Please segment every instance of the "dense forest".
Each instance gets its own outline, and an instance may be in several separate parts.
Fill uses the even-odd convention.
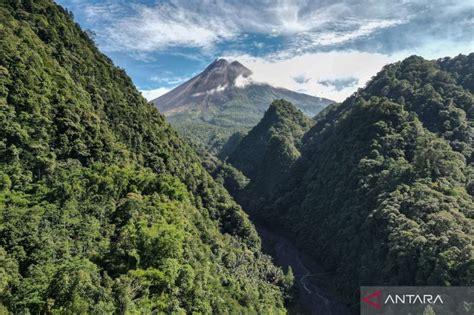
[[[262,188],[267,185],[272,188],[264,193],[257,188],[250,191],[251,201],[244,205],[256,216],[275,228],[285,231],[296,243],[325,267],[335,277],[334,288],[349,300],[356,298],[359,285],[456,285],[465,286],[474,284],[474,201],[474,170],[473,166],[474,134],[474,54],[431,61],[413,55],[404,61],[385,66],[367,85],[341,104],[332,104],[316,117],[314,126],[299,140],[289,133],[277,132],[286,139],[278,141],[283,145],[280,151],[286,152],[293,142],[299,157],[277,175],[273,173],[265,179],[257,178]],[[227,160],[244,173],[248,172],[247,157],[252,156],[255,162],[264,158],[267,166],[280,165],[280,154],[266,154],[254,139],[267,139],[269,130],[283,130],[277,125],[268,127],[264,118],[241,142],[240,150]],[[287,119],[288,127],[295,131],[295,120]],[[280,175],[279,183],[273,182]],[[244,195],[237,198],[246,201]]]
[[[255,204],[268,198],[275,189],[275,186],[282,182],[288,175],[289,170],[300,155],[300,148],[303,135],[313,126],[314,121],[306,116],[292,104],[284,100],[275,100],[271,105],[258,125],[253,128],[250,132],[231,149],[226,161],[239,170],[251,181],[236,193],[235,187],[229,187],[229,180],[224,183],[231,193],[248,209],[255,208]]]
[[[262,251],[258,233],[235,199],[255,218],[284,233],[334,277],[333,288],[350,302],[357,298],[359,285],[474,285],[474,54],[430,61],[414,56],[384,67],[366,86],[340,104],[331,104],[312,120],[284,99],[272,102],[261,121],[245,135],[246,128],[230,128],[224,137],[212,136],[211,147],[183,142],[158,111],[141,96],[126,73],[98,50],[94,42],[73,20],[73,14],[49,0],[3,0],[0,5],[0,314],[146,314],[150,313],[197,314],[285,314],[285,302],[291,300],[293,273],[284,274]],[[253,95],[261,100],[274,97],[254,90]],[[215,131],[204,130],[193,136],[207,138]],[[216,157],[202,148],[222,149]]]
[[[222,186],[205,171],[196,153],[178,137],[155,108],[142,97],[126,74],[98,51],[93,42],[73,21],[72,14],[49,0],[6,0],[0,4],[0,313],[36,314],[53,313],[103,314],[196,313],[283,313],[285,296],[292,281],[261,252],[259,237],[247,217]]]

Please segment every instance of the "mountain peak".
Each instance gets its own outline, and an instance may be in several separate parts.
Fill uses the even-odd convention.
[[[269,108],[268,111],[270,112],[274,112],[278,114],[281,114],[281,112],[287,112],[296,113],[301,111],[294,105],[290,102],[287,101],[283,99],[278,99],[280,100],[275,100],[271,103]]]
[[[236,79],[240,76],[245,78],[253,74],[250,70],[237,61],[229,62],[227,59],[219,58],[209,65],[203,72],[193,79],[193,83],[192,83],[195,93],[204,93],[209,94],[209,91],[221,91],[228,87],[234,86]]]
[[[283,99],[275,100],[270,104],[268,109],[265,113],[262,119],[257,126],[259,125],[266,126],[269,128],[274,125],[275,125],[278,120],[284,124],[291,125],[296,124],[302,126],[307,126],[308,128],[315,122],[303,114],[303,112],[297,108],[294,104]]]
[[[173,90],[152,101],[163,112],[172,111],[184,105],[185,106],[189,103],[198,104],[209,103],[211,98],[215,97],[228,98],[228,96],[222,96],[225,91],[235,87],[237,78],[241,77],[246,78],[250,76],[252,72],[238,61],[234,61],[230,62],[223,58],[218,58],[208,65],[204,71]]]
[[[234,69],[238,69],[240,73],[245,74],[247,73],[248,75],[252,74],[251,70],[250,70],[238,61],[236,60],[235,60],[229,64],[229,67]]]
[[[195,134],[203,134],[202,130],[206,130],[205,143],[209,143],[215,139],[223,139],[221,143],[225,142],[228,136],[238,130],[250,130],[263,116],[270,103],[276,99],[285,99],[297,104],[299,109],[309,115],[313,116],[332,101],[303,94],[280,88],[276,88],[266,84],[258,84],[251,79],[252,71],[236,60],[218,58],[206,67],[204,71],[167,93],[152,101],[162,113],[166,115],[172,123],[179,120],[175,126],[180,130],[198,130],[193,128],[203,123],[208,129],[203,128]],[[293,115],[294,110],[285,108],[292,105],[280,104],[277,115],[288,113]],[[191,125],[182,129],[178,126],[184,126],[184,120]],[[217,130],[209,132],[207,130]]]
[[[273,101],[258,124],[252,128],[249,132],[231,152],[228,157],[227,161],[232,165],[238,169],[250,179],[255,191],[264,192],[270,192],[275,188],[274,183],[278,183],[284,175],[279,170],[295,162],[300,155],[299,150],[301,140],[303,136],[314,124],[313,120],[307,117],[290,102],[281,99]],[[269,156],[273,159],[271,164],[265,163]],[[260,178],[267,178],[265,182],[260,181]]]
[[[204,72],[210,70],[218,68],[224,68],[228,66],[229,64],[229,63],[226,59],[222,58],[216,58],[212,63],[208,65]]]
[[[242,64],[235,60],[230,62],[226,59],[222,58],[218,58],[207,67],[198,77],[204,77],[208,75],[219,77],[217,81],[226,81],[225,83],[229,85],[233,85],[238,76],[242,76],[246,78],[252,74],[251,70],[250,70]]]

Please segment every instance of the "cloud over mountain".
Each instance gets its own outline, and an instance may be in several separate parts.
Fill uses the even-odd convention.
[[[324,95],[329,98],[341,100],[363,85],[384,64],[415,54],[431,59],[471,52],[474,46],[472,10],[472,1],[439,0],[371,1],[328,0],[314,1],[267,0],[217,1],[155,0],[127,1],[97,0],[58,0],[58,2],[73,10],[79,23],[97,34],[96,40],[101,49],[107,52],[118,65],[124,67],[143,91],[162,91],[173,88],[217,57],[236,56],[251,68],[253,63],[242,59],[242,55],[254,61],[256,67],[266,67],[268,63],[283,67],[277,83],[274,75],[269,74],[264,78],[258,78],[276,85],[306,93]],[[302,59],[310,60],[315,67],[308,70],[298,66],[294,69],[285,67],[290,64],[295,65]],[[329,83],[355,77],[357,84],[336,85]],[[349,67],[344,69],[339,65],[360,62],[362,67]],[[183,78],[178,82],[166,78]],[[331,57],[337,62],[331,62],[327,63]]]

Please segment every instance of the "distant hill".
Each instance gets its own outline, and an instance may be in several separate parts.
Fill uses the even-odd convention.
[[[253,194],[248,198],[253,199],[253,195],[266,195],[273,191],[275,185],[279,184],[286,174],[284,171],[290,169],[292,165],[300,156],[300,150],[302,136],[313,126],[314,121],[305,115],[292,104],[284,100],[277,100],[272,103],[262,119],[240,142],[228,157],[226,161],[238,169],[247,177],[251,180],[251,184],[247,187],[247,191]]]
[[[152,101],[168,120],[180,133],[215,153],[218,153],[226,141],[236,132],[246,132],[258,123],[270,103],[276,99],[284,99],[291,102],[305,114],[312,117],[333,101],[280,88],[273,87],[267,84],[256,83],[252,81],[252,72],[237,61],[229,62],[224,59],[218,59],[208,66],[203,72],[164,95]]]
[[[195,151],[179,137],[156,108],[143,98],[124,71],[114,66],[111,60],[98,51],[94,43],[72,18],[72,14],[50,0],[21,1],[7,0],[0,3],[0,314],[285,314],[284,301],[292,282],[292,276],[287,276],[261,251],[260,238],[245,214],[223,187],[204,170]],[[245,185],[244,175],[234,186]]]
[[[349,299],[358,300],[359,285],[451,285],[468,286],[474,284],[474,221],[474,159],[474,54],[430,61],[414,56],[385,67],[361,90],[340,104],[331,104],[316,117],[314,126],[298,141],[289,133],[278,132],[281,122],[275,119],[269,126],[267,117],[242,139],[234,154],[227,160],[251,178],[246,187],[252,187],[252,181],[258,181],[250,191],[242,190],[237,196],[252,214],[274,227],[287,232],[295,242],[336,277],[335,288]],[[276,142],[281,148],[273,148],[271,152],[291,152],[292,143],[300,143],[298,160],[290,159],[287,167],[282,166],[281,154],[265,154],[265,163],[273,172],[265,172],[264,168],[252,169],[262,156],[262,151]],[[283,140],[266,136],[269,132],[283,135]],[[273,187],[262,191],[261,187]],[[260,175],[253,178],[254,171]],[[300,128],[293,124],[293,130]]]

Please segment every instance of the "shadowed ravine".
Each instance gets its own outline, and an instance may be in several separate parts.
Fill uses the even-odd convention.
[[[322,288],[321,283],[328,280],[323,271],[313,262],[306,257],[286,238],[275,233],[267,227],[260,225],[256,226],[262,240],[264,251],[273,256],[275,263],[286,271],[290,265],[294,274],[298,289],[298,295],[294,304],[290,306],[289,314],[311,314],[340,315],[351,314],[346,305],[339,301],[339,299],[332,294],[326,289]]]

